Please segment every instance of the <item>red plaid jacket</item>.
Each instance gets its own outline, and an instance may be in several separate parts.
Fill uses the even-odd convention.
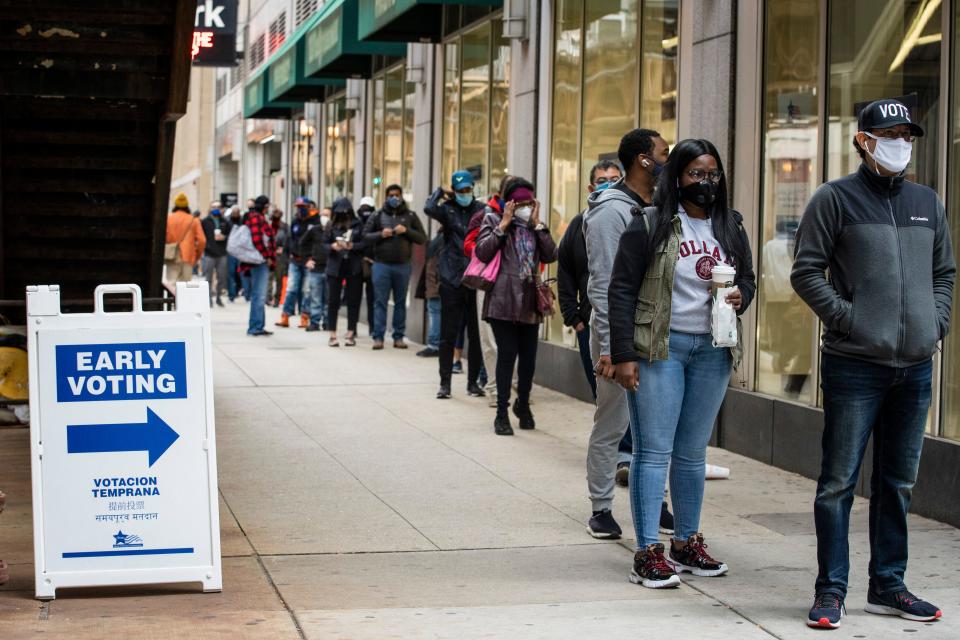
[[[252,242],[254,246],[264,257],[270,268],[273,269],[275,265],[276,253],[274,239],[274,231],[271,225],[266,219],[262,213],[254,210],[250,210],[245,215],[243,223],[250,229]],[[242,263],[239,268],[241,272],[249,271],[254,265]]]

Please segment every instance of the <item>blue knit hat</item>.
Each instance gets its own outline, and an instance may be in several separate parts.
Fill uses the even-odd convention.
[[[451,184],[454,191],[467,187],[474,187],[474,179],[471,172],[464,170],[460,170],[453,173]]]

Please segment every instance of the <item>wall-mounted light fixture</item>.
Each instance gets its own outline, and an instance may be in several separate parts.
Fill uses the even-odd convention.
[[[529,28],[530,0],[504,0],[502,21],[503,25],[503,38],[508,39],[518,39],[525,40],[529,38]]]

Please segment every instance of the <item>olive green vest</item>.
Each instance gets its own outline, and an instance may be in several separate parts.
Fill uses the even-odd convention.
[[[669,340],[672,309],[672,291],[682,232],[681,220],[678,215],[672,218],[673,232],[658,250],[648,268],[639,292],[635,309],[634,348],[636,352],[650,361],[667,360],[669,356]],[[742,359],[742,339],[743,333],[741,319],[737,316],[738,345],[731,350],[734,368],[739,367]],[[648,235],[652,235],[654,227],[649,220],[657,213],[655,207],[647,207],[641,212]]]

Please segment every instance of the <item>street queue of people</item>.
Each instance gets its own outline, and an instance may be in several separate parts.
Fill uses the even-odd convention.
[[[741,364],[743,332],[739,322],[757,293],[752,251],[742,215],[729,207],[727,180],[719,152],[709,140],[687,138],[671,148],[657,131],[635,128],[620,139],[618,162],[601,161],[591,169],[587,209],[570,222],[558,247],[543,217],[532,181],[507,175],[487,202],[475,198],[473,174],[460,169],[425,202],[424,213],[439,226],[420,277],[429,320],[427,348],[417,355],[438,357],[439,399],[451,399],[459,349],[467,348],[466,395],[487,398],[496,411],[492,427],[496,435],[514,435],[510,412],[523,430],[536,428],[530,400],[541,324],[555,309],[544,266],[558,260],[560,314],[577,336],[584,372],[597,404],[585,462],[592,513],[586,528],[594,538],[618,538],[623,534],[611,512],[615,482],[628,486],[637,543],[629,581],[653,589],[679,586],[681,573],[713,578],[727,573],[731,567],[710,555],[701,524],[705,479],[720,472],[706,463],[706,449],[733,371]],[[870,504],[870,566],[866,612],[919,621],[936,621],[941,609],[906,590],[907,518],[931,397],[932,355],[948,332],[956,268],[943,205],[933,190],[904,179],[914,138],[924,134],[900,102],[882,99],[864,108],[853,143],[863,162],[857,172],[819,187],[798,225],[792,287],[824,323],[821,383],[824,401],[823,463],[815,500],[818,569],[814,601],[805,620],[810,627],[836,629],[845,613],[849,560],[847,540],[854,489],[869,436],[874,438]],[[341,303],[347,306],[346,346],[356,346],[359,311],[365,284],[374,350],[384,349],[389,295],[394,299],[391,337],[395,348],[405,349],[406,299],[413,247],[428,238],[398,185],[390,185],[380,209],[366,196],[356,211],[347,198],[338,199],[324,216],[309,214],[309,200],[287,234],[288,290],[280,326],[287,326],[299,300],[302,327],[329,330],[329,347],[340,346],[337,323]],[[221,280],[221,242],[238,261],[251,299],[249,335],[263,335],[266,278],[277,257],[273,242],[278,230],[263,218],[269,202],[261,195],[232,227],[217,214],[191,247],[189,210],[179,197],[167,239],[185,260],[211,243],[209,275]],[[728,346],[717,346],[711,315],[721,303],[736,313],[737,336]],[[731,287],[714,292],[715,272],[729,273]],[[246,253],[230,249],[238,227],[248,244]],[[308,295],[299,292],[306,273],[314,274]],[[664,498],[669,480],[672,515]]]

